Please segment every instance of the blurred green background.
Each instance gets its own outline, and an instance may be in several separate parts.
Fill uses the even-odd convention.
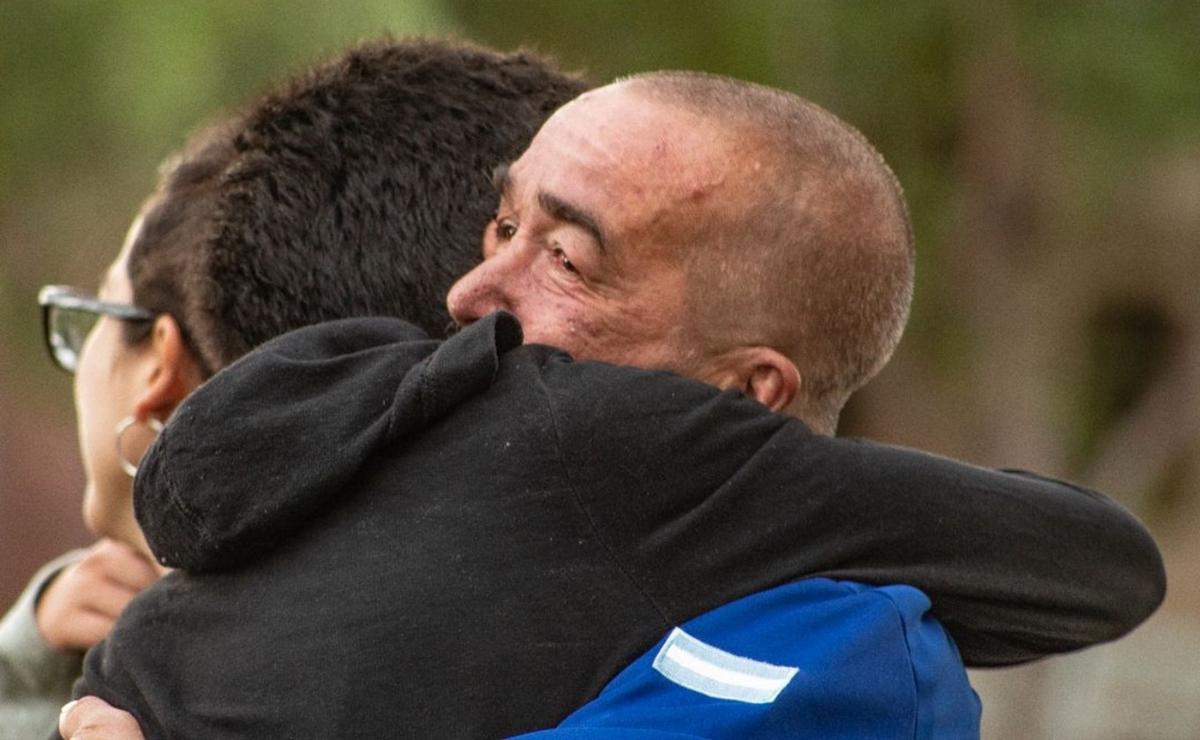
[[[380,34],[451,34],[504,48],[529,45],[602,82],[624,73],[657,68],[705,69],[782,87],[814,100],[859,127],[881,150],[904,183],[915,220],[919,254],[917,296],[908,333],[893,364],[848,409],[841,431],[921,447],[987,464],[1032,468],[1097,486],[1140,513],[1163,545],[1171,580],[1169,603],[1145,629],[1113,646],[1018,671],[975,675],[985,701],[988,737],[1193,737],[1200,724],[1200,495],[1200,43],[1200,2],[1059,3],[699,1],[410,0],[161,2],[126,0],[3,0],[0,11],[0,391],[0,598],[9,601],[40,562],[88,539],[77,519],[82,478],[74,438],[70,380],[45,359],[34,296],[42,283],[72,283],[91,289],[117,250],[129,221],[154,184],[157,164],[196,126],[354,40]]]

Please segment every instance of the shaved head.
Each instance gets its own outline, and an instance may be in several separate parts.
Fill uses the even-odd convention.
[[[859,132],[825,110],[790,93],[742,81],[695,72],[656,72],[629,78],[619,83],[648,100],[696,113],[712,126],[712,155],[723,162],[737,193],[735,202],[706,204],[695,224],[695,239],[684,258],[687,271],[686,312],[693,330],[712,353],[754,343],[774,348],[790,358],[801,375],[801,387],[789,410],[817,429],[832,433],[844,401],[884,366],[898,343],[908,316],[912,294],[914,257],[911,224],[899,183],[880,155]]]
[[[497,178],[502,203],[484,239],[485,262],[455,284],[448,299],[452,316],[463,325],[501,308],[519,316],[529,341],[562,347],[578,358],[668,370],[723,388],[736,388],[769,408],[801,417],[817,432],[832,434],[845,399],[886,364],[903,330],[911,299],[913,271],[912,237],[904,200],[893,175],[864,137],[830,113],[791,94],[740,81],[697,73],[669,72],[636,76],[587,92],[559,109],[544,125],[523,155]]]

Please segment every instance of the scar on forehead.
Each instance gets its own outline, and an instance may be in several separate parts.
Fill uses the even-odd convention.
[[[704,175],[698,174],[690,179],[685,185],[686,198],[691,201],[696,202],[702,201],[716,194],[728,178],[726,173],[717,172]]]

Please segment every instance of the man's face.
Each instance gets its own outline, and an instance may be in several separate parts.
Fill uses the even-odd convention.
[[[696,368],[699,358],[684,309],[686,250],[704,233],[704,217],[723,185],[719,158],[712,153],[712,135],[695,115],[643,99],[620,84],[590,92],[564,107],[546,123],[523,156],[496,176],[502,199],[496,217],[484,236],[484,262],[457,282],[448,296],[449,311],[458,323],[467,324],[498,308],[510,311],[522,321],[527,341],[561,347],[578,358],[701,374]]]

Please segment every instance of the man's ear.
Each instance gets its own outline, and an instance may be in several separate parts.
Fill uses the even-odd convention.
[[[771,410],[777,412],[782,411],[790,405],[800,389],[801,381],[800,373],[793,362],[778,351],[765,347],[748,348],[754,360],[749,364],[750,370],[744,386],[744,393],[753,398]]]
[[[725,354],[720,361],[721,370],[709,382],[721,388],[737,387],[745,394],[773,411],[784,411],[797,396],[802,382],[800,374],[794,363],[780,352],[765,346],[738,347]]]
[[[168,314],[162,314],[155,319],[147,355],[142,371],[146,380],[144,386],[135,401],[134,414],[139,420],[151,416],[164,421],[174,410],[204,379],[198,362],[183,340],[182,330],[174,318]]]

